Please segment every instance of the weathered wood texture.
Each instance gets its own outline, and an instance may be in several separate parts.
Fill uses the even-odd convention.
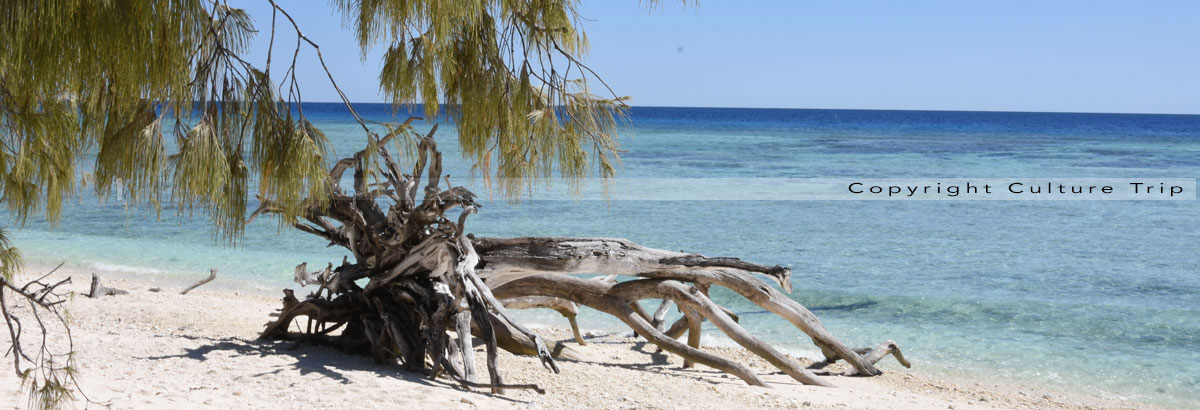
[[[437,126],[426,135],[415,135],[416,155],[411,173],[403,172],[388,148],[389,142],[410,132],[406,125],[370,144],[367,148],[337,162],[330,171],[328,197],[312,199],[293,226],[349,250],[354,258],[310,273],[305,262],[296,267],[295,278],[300,285],[316,284],[317,290],[302,300],[286,289],[281,310],[260,335],[265,338],[296,340],[334,346],[438,377],[443,375],[467,387],[488,388],[499,394],[506,388],[540,389],[536,386],[506,384],[497,365],[498,350],[538,357],[549,370],[558,372],[555,359],[577,359],[579,353],[560,342],[550,346],[511,317],[506,308],[549,308],[568,318],[576,343],[586,344],[577,324],[578,305],[585,305],[617,317],[642,337],[666,351],[682,356],[688,368],[696,362],[735,375],[751,385],[766,384],[745,365],[699,349],[701,322],[710,320],[722,333],[801,383],[826,386],[831,384],[751,334],[737,323],[737,316],[708,297],[710,286],[723,286],[792,323],[822,349],[827,361],[847,360],[855,374],[878,375],[874,363],[889,353],[907,365],[896,344],[890,341],[874,349],[851,349],[831,335],[810,311],[754,275],[762,275],[787,292],[791,291],[790,269],[779,266],[766,266],[727,257],[714,257],[649,248],[623,239],[530,237],[514,238],[477,238],[465,233],[466,220],[480,207],[469,190],[451,184],[441,176],[441,155],[433,138]],[[487,384],[480,381],[473,353],[473,337],[481,341],[486,351]],[[263,199],[251,219],[265,213],[282,213],[279,205]],[[677,306],[685,317],[668,327],[664,319],[672,306]],[[653,314],[642,309],[639,300],[662,300]],[[346,192],[340,183],[347,171],[352,171],[352,192]],[[609,276],[584,280],[574,274],[605,274]],[[372,184],[370,174],[386,182]],[[687,332],[687,343],[675,340]],[[632,278],[618,283],[616,275]]]
[[[102,285],[100,277],[94,273],[92,275],[88,296],[90,298],[97,298],[105,296],[112,296],[128,294],[128,291],[120,289],[107,287]]]

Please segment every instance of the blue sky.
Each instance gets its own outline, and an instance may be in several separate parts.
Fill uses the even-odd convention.
[[[1200,113],[1200,2],[1188,1],[890,1],[704,1],[697,7],[668,3],[653,13],[635,0],[584,0],[582,9],[592,49],[586,60],[618,93],[632,96],[634,105],[671,106],[971,110],[1168,113]],[[350,31],[341,27],[341,19],[324,1],[283,1],[307,34],[319,42],[332,71],[351,99],[357,102],[380,102],[377,83],[381,50],[372,50],[364,61]],[[309,50],[303,51],[301,75],[305,101],[334,101],[337,97]],[[271,16],[265,0],[236,0],[231,5],[249,9],[259,28],[269,29]],[[290,59],[294,37],[282,33],[276,40],[276,60]],[[266,30],[256,40],[252,56],[266,56]]]

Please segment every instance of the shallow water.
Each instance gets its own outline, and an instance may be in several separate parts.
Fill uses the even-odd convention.
[[[796,299],[812,309],[833,333],[856,345],[873,345],[885,339],[896,339],[920,371],[980,377],[1084,391],[1182,407],[1200,406],[1200,208],[1195,201],[669,201],[527,200],[517,205],[490,200],[469,226],[478,235],[557,235],[625,237],[646,245],[791,266]],[[1200,178],[1200,116],[816,110],[638,108],[633,115],[634,133],[622,139],[622,178],[999,178],[1022,177],[1089,178]],[[237,249],[215,243],[203,217],[182,218],[165,208],[160,222],[120,203],[98,204],[93,196],[84,193],[54,231],[36,221],[13,235],[27,258],[36,263],[66,262],[79,268],[165,277],[203,276],[210,266],[264,290],[289,285],[292,267],[303,260],[315,265],[340,261],[344,253],[315,238],[282,229],[269,220],[255,221]],[[794,351],[812,351],[793,327],[724,291],[713,296],[740,312],[747,328]],[[342,155],[356,150],[362,135],[338,106],[317,104],[304,108]],[[449,174],[464,182],[470,168],[458,158],[452,126],[438,131]],[[388,106],[363,105],[361,111],[370,118],[386,119]],[[593,315],[582,320],[585,327],[616,327],[613,321]],[[554,323],[554,314],[525,313],[529,319]]]

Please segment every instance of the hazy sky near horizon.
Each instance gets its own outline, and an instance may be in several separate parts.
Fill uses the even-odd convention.
[[[620,94],[633,96],[632,105],[659,106],[1111,112],[1200,114],[1200,1],[1012,1],[992,2],[938,1],[701,1],[698,7],[666,2],[658,11],[649,11],[636,0],[584,0],[581,7],[592,48],[586,60]],[[378,81],[382,50],[378,46],[363,58],[350,30],[342,27],[340,15],[323,0],[281,2],[297,19],[305,34],[317,41],[340,85],[354,102],[381,102]],[[337,96],[308,48],[301,52],[300,76],[305,101],[337,101]],[[271,15],[266,0],[233,0],[230,5],[248,9],[260,31],[250,55],[265,58]],[[275,63],[290,60],[295,38],[282,25],[276,38]]]

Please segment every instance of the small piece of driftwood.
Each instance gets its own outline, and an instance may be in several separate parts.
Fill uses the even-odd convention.
[[[105,287],[106,286],[101,285],[99,276],[93,272],[89,293],[87,296],[90,298],[95,298],[105,296],[111,296],[128,294],[129,292],[121,289]]]
[[[210,269],[210,275],[206,278],[199,281],[193,284],[179,293],[182,295],[186,295],[190,291],[198,287],[208,283],[212,281],[216,278],[217,272],[217,268]]]

